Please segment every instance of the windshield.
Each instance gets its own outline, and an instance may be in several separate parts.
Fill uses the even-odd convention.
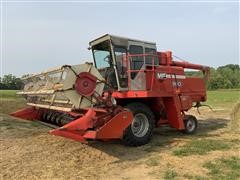
[[[94,55],[96,66],[99,69],[105,68],[111,66],[109,65],[110,57],[110,53],[109,51],[101,50],[94,50]]]

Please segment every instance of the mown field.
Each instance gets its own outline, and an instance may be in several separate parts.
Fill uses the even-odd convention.
[[[0,157],[1,179],[91,179],[200,179],[240,179],[240,134],[231,127],[230,115],[234,104],[240,101],[240,90],[221,90],[217,91],[209,91],[207,104],[211,105],[215,112],[206,107],[200,108],[200,115],[194,108],[188,113],[196,115],[199,121],[199,127],[196,134],[189,136],[168,127],[162,127],[155,130],[153,139],[149,144],[139,147],[127,147],[122,145],[120,141],[104,142],[92,142],[87,145],[77,142],[59,137],[52,136],[47,133],[50,129],[36,122],[26,121],[10,117],[9,113],[24,106],[25,100],[15,95],[15,91],[0,91],[1,102],[0,107],[0,140],[1,144],[0,151]]]

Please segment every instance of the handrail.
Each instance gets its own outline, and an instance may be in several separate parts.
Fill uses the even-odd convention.
[[[170,52],[158,52],[155,54],[148,54],[150,53],[142,54],[127,54],[126,58],[127,62],[127,66],[128,82],[128,86],[130,89],[131,85],[131,73],[153,71],[159,66],[169,66],[167,67],[176,66],[181,67],[185,69],[193,69],[202,71],[204,75],[204,77],[207,81],[209,75],[210,67],[198,64],[190,63],[186,61],[176,61],[172,59],[172,53]],[[136,57],[140,57],[144,58],[140,61],[135,60],[135,62],[141,62],[142,60],[142,64],[140,68],[141,69],[136,69],[132,68],[131,63],[133,63],[134,59],[133,58]],[[152,89],[152,88],[155,76],[152,72],[151,87],[151,91]],[[146,57],[150,57],[152,61],[150,62],[152,63],[146,63]],[[160,60],[165,57],[165,61],[161,62],[160,61]],[[159,63],[155,64],[155,61],[157,57],[158,62]],[[147,69],[146,67],[151,65],[151,69]]]

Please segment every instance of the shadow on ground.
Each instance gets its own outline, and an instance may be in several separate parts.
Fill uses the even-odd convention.
[[[99,142],[93,142],[89,143],[90,146],[106,153],[119,159],[119,161],[134,161],[142,158],[152,153],[157,152],[168,150],[187,140],[190,140],[194,138],[200,138],[217,136],[217,134],[212,133],[217,130],[222,129],[226,127],[229,120],[225,119],[207,119],[205,120],[199,120],[198,130],[196,134],[192,135],[186,135],[181,132],[167,126],[166,127],[162,127],[155,129],[153,137],[150,143],[146,145],[138,147],[127,147],[122,144],[121,141]]]
[[[93,141],[89,142],[89,146],[94,149],[104,152],[109,155],[117,158],[119,160],[114,163],[125,161],[133,161],[138,160],[150,155],[155,152],[162,152],[168,150],[177,146],[185,141],[190,140],[194,138],[202,138],[216,136],[218,135],[212,132],[226,127],[229,120],[223,119],[207,119],[203,120],[199,120],[199,124],[197,133],[193,135],[186,135],[181,132],[167,126],[158,128],[154,130],[154,134],[151,142],[143,146],[137,147],[127,147],[122,144],[120,140],[104,142],[98,141]],[[0,114],[1,120],[0,119],[1,138],[23,138],[31,136],[37,136],[40,134],[48,133],[50,129],[36,122],[21,120],[4,114]],[[71,140],[64,139],[66,142]]]

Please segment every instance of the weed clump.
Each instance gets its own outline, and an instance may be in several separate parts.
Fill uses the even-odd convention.
[[[146,162],[146,164],[149,166],[158,166],[160,163],[160,159],[162,158],[158,157],[153,157],[149,158]]]
[[[177,172],[176,174],[175,170],[171,169],[169,170],[167,170],[164,175],[164,179],[168,180],[175,179],[177,176]]]

